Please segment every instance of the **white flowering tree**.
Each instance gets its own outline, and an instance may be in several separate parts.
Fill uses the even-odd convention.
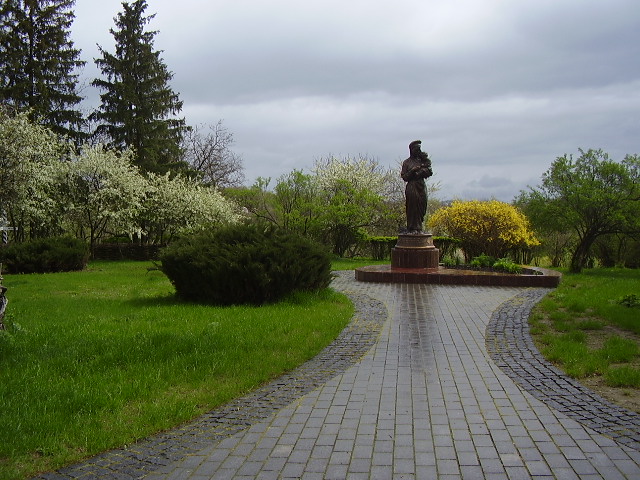
[[[357,191],[367,190],[376,195],[383,197],[389,195],[394,187],[394,182],[397,174],[390,170],[385,169],[375,160],[362,155],[351,157],[340,158],[332,156],[316,160],[312,170],[319,188],[327,192],[333,192],[341,182],[346,181]]]
[[[223,197],[216,188],[205,186],[195,180],[179,176],[149,174],[149,187],[143,208],[140,213],[140,224],[144,234],[150,243],[165,243],[169,241],[176,235],[187,231],[200,230],[224,224],[237,222],[240,217],[237,206],[232,202]]]
[[[106,233],[134,233],[140,230],[136,222],[148,189],[148,182],[132,164],[133,153],[130,149],[120,153],[106,149],[103,145],[85,146],[85,147],[68,162],[66,162],[59,168],[57,176],[60,194],[59,198],[65,218],[74,229],[77,236],[88,240],[92,249],[98,240]]]
[[[51,174],[69,147],[58,140],[57,136],[45,127],[31,123],[26,112],[12,116],[0,111],[0,214],[5,211],[12,226],[18,227],[14,234],[18,240],[24,240],[27,235],[37,236],[54,233],[57,217],[54,211],[54,205],[47,193],[51,186],[52,179]]]
[[[0,110],[0,215],[6,211],[10,225],[18,227],[16,241],[23,241],[30,237],[41,237],[68,233],[89,241],[92,248],[107,234],[144,236],[151,243],[168,241],[173,236],[186,230],[200,229],[236,221],[240,218],[238,208],[215,188],[205,186],[197,181],[178,176],[142,175],[134,165],[135,154],[130,149],[120,153],[106,149],[103,145],[84,146],[76,152],[70,144],[62,142],[47,128],[33,124],[25,113],[11,116]]]
[[[396,208],[396,180],[397,172],[386,170],[376,161],[363,156],[342,158],[331,157],[316,161],[313,169],[314,179],[318,193],[318,202],[322,207],[319,212],[321,216],[319,237],[322,241],[331,245],[334,253],[342,256],[366,235],[385,233],[391,228],[393,232],[397,231]]]

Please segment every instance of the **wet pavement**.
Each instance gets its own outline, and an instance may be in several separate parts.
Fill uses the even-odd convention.
[[[640,479],[640,416],[611,404],[567,378],[542,359],[529,338],[526,320],[531,307],[550,290],[537,288],[365,283],[354,281],[353,272],[340,272],[332,286],[352,297],[358,309],[353,322],[327,350],[297,370],[255,392],[178,429],[144,441],[125,449],[113,451],[40,478],[254,479],[529,479]]]

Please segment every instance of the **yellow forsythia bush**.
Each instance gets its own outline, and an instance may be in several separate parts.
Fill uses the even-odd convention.
[[[454,201],[451,206],[439,209],[430,218],[428,224],[435,234],[444,235],[458,239],[467,259],[483,254],[498,258],[504,257],[512,249],[526,249],[540,244],[530,227],[528,220],[521,211],[514,206],[497,200],[483,201],[473,201]]]

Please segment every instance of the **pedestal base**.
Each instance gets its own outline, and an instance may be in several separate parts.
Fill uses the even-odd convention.
[[[433,245],[432,234],[399,234],[396,246],[392,249],[391,256],[391,269],[398,268],[437,269],[439,264],[439,250]]]

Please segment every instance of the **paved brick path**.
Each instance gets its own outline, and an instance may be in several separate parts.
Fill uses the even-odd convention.
[[[523,322],[529,309],[546,291],[514,288],[356,283],[351,272],[339,275],[333,286],[355,298],[358,308],[357,320],[327,352],[282,380],[178,430],[154,438],[126,450],[109,452],[84,463],[43,477],[48,478],[137,478],[145,475],[150,479],[266,479],[289,478],[322,479],[517,479],[522,478],[599,479],[640,479],[639,416],[615,407],[567,380],[543,362],[528,342]]]

